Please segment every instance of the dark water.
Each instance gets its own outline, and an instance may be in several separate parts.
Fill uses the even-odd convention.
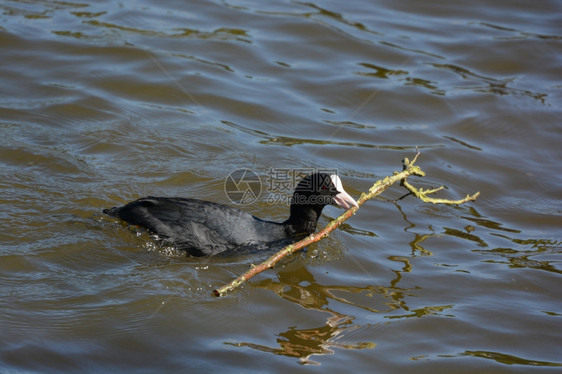
[[[560,1],[442,2],[429,1],[279,2],[223,1],[137,1],[0,1],[0,223],[0,372],[266,372],[499,373],[560,372],[562,365],[562,197],[560,167],[562,136],[562,38]],[[414,156],[416,145],[422,152],[419,164],[429,175],[414,182],[423,187],[446,185],[440,196],[454,198],[481,191],[478,201],[460,207],[427,205],[411,197],[391,203],[404,192],[397,186],[367,204],[338,231],[222,299],[212,298],[211,292],[266,256],[243,254],[230,258],[192,259],[154,245],[147,233],[132,230],[101,214],[101,209],[147,195],[188,196],[229,203],[223,186],[227,176],[236,169],[249,168],[261,177],[265,187],[256,203],[240,207],[266,219],[286,219],[287,206],[271,204],[265,182],[269,173],[297,169],[336,168],[348,191],[356,197],[378,179],[401,168],[401,158]],[[320,227],[341,212],[329,207]]]

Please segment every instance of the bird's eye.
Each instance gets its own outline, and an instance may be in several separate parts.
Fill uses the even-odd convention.
[[[322,185],[321,189],[323,190],[327,190],[327,186],[326,185]]]

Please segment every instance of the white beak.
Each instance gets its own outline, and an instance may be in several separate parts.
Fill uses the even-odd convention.
[[[358,207],[357,203],[343,188],[341,180],[337,175],[331,175],[332,182],[336,187],[336,188],[339,193],[333,198],[338,206],[346,210],[353,206]]]

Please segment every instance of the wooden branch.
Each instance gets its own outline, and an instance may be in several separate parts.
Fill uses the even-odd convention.
[[[473,195],[467,195],[464,199],[452,200],[428,197],[427,195],[434,193],[443,189],[443,186],[435,189],[425,190],[421,188],[418,189],[405,180],[400,183],[417,197],[423,201],[423,202],[437,204],[448,204],[459,205],[469,201],[475,201],[480,194],[480,192],[478,192]]]
[[[358,207],[353,206],[337,218],[329,223],[323,230],[312,234],[298,242],[285,247],[273,255],[265,261],[258,265],[252,265],[250,269],[229,283],[213,291],[214,296],[220,297],[233,290],[251,278],[260,273],[275,266],[280,260],[289,255],[296,252],[309,245],[322,239],[327,236],[349,218],[357,211]],[[414,165],[420,153],[419,150],[411,162],[406,157],[403,161],[403,170],[400,172],[394,172],[393,175],[378,181],[369,189],[368,193],[363,193],[357,201],[359,207],[365,202],[382,193],[392,185],[399,181],[414,194],[424,201],[429,198],[428,202],[450,204],[461,204],[467,201],[473,201],[480,194],[477,193],[462,200],[453,201],[441,199],[432,199],[424,196],[429,193],[433,193],[443,188],[426,191],[416,189],[405,181],[410,175],[425,176],[425,174],[418,166]]]

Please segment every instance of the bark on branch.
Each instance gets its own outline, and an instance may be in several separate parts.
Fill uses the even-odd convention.
[[[329,223],[323,230],[312,234],[298,242],[285,247],[273,255],[265,261],[258,265],[252,265],[250,269],[229,283],[213,291],[213,295],[219,297],[233,290],[251,278],[260,273],[275,266],[280,260],[325,237],[349,218],[357,211],[358,207],[353,206],[337,218]],[[420,154],[419,150],[412,161],[405,158],[403,161],[403,170],[376,182],[367,193],[363,193],[357,201],[359,207],[364,203],[383,192],[396,182],[400,181],[402,185],[423,201],[438,204],[451,204],[456,205],[475,200],[479,195],[479,191],[471,196],[467,195],[464,199],[457,200],[437,199],[428,197],[427,195],[443,189],[443,187],[429,190],[418,189],[407,182],[407,178],[412,175],[425,176],[425,173],[415,164]]]

